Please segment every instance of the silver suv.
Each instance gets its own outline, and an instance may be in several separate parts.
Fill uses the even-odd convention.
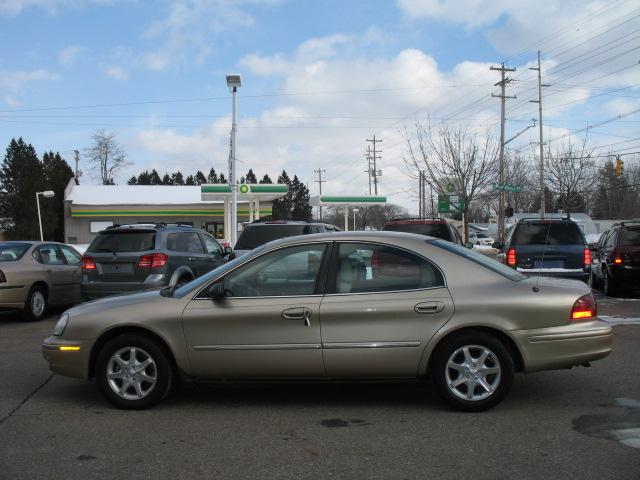
[[[110,295],[157,289],[183,284],[227,262],[232,249],[222,247],[215,239],[205,232],[190,226],[174,224],[132,224],[130,225],[116,225],[100,232],[87,249],[82,259],[82,296],[86,299],[93,299]]]

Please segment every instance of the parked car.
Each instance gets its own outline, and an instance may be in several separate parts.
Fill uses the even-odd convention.
[[[468,236],[468,242],[473,245],[488,246],[492,246],[494,242],[493,238],[486,234],[481,232],[470,232]]]
[[[589,278],[591,265],[591,253],[580,227],[570,219],[540,219],[526,218],[520,220],[507,231],[504,245],[494,241],[494,247],[501,249],[500,256],[505,264],[527,275],[541,275],[577,279],[587,282]]]
[[[531,279],[485,256],[450,242],[420,235],[386,232],[345,232],[292,237],[265,244],[178,288],[109,298],[74,307],[63,314],[42,347],[51,369],[62,375],[87,379],[94,377],[105,398],[120,408],[145,408],[167,396],[177,375],[194,379],[248,378],[333,379],[423,379],[430,375],[443,398],[456,408],[473,411],[485,410],[499,403],[508,394],[515,373],[579,366],[607,356],[612,348],[612,326],[597,319],[597,305],[588,285],[550,278]]]
[[[81,255],[70,246],[54,242],[10,241],[0,243],[0,310],[21,310],[24,319],[34,321],[42,319],[51,305],[70,305],[81,301],[80,276]]]
[[[449,222],[444,219],[437,218],[431,219],[407,218],[395,219],[386,223],[383,228],[384,231],[393,231],[419,234],[439,238],[456,244],[463,245],[463,240],[456,228]]]
[[[116,225],[99,232],[82,257],[82,296],[87,299],[94,299],[110,295],[157,289],[186,283],[204,274],[226,262],[231,252],[231,248],[224,248],[208,233],[190,226],[170,224],[133,224],[129,225]]]
[[[268,242],[275,240],[292,236],[341,231],[341,229],[333,225],[320,222],[294,221],[281,221],[258,220],[244,225],[243,229],[236,243],[234,251],[236,256],[241,256],[258,247]]]
[[[628,222],[621,222],[603,233],[594,250],[590,281],[593,288],[601,287],[606,295],[613,296],[618,295],[624,287],[640,287],[640,220]]]

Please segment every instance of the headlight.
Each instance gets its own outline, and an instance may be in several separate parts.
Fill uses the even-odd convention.
[[[57,336],[61,336],[64,332],[69,320],[69,316],[68,313],[64,313],[59,319],[53,329],[52,334],[52,335]]]

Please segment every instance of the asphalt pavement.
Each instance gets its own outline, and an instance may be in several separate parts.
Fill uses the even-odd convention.
[[[587,368],[517,375],[511,394],[496,409],[481,413],[458,413],[442,403],[428,384],[407,383],[311,384],[185,384],[153,410],[131,412],[114,409],[99,395],[95,384],[50,374],[40,351],[40,343],[53,327],[56,315],[38,323],[25,323],[12,314],[0,317],[0,479],[223,478],[324,478],[411,479],[415,478],[534,479],[640,479],[640,377],[635,368],[640,350],[640,298],[620,300],[599,296],[600,313],[615,323],[615,348],[611,355]]]

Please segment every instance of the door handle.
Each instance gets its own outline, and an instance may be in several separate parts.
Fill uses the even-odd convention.
[[[429,302],[425,302],[415,305],[414,310],[416,313],[423,314],[433,314],[438,313],[444,310],[445,306],[444,302],[436,301]]]
[[[310,326],[310,317],[312,313],[311,309],[305,307],[301,308],[292,308],[282,311],[281,315],[284,319],[291,320],[304,320],[305,326]]]
[[[188,262],[189,261],[194,261],[198,259],[195,257],[187,257]]]

